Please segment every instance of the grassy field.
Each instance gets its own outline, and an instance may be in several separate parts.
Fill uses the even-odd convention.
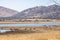
[[[0,40],[60,40],[60,32],[58,31],[50,31],[52,32],[42,33],[36,33],[24,34],[18,34],[20,33],[16,34],[8,34],[0,35]]]
[[[0,40],[60,40],[60,27],[52,27],[52,29],[50,28],[45,27],[47,28],[46,31],[44,26],[43,31],[37,32],[31,33],[33,32],[29,33],[28,32],[26,33],[12,32],[2,33],[0,35]],[[40,27],[40,29],[41,29],[41,28]]]

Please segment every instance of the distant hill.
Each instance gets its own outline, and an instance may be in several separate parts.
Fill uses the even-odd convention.
[[[11,17],[12,18],[34,18],[47,19],[60,19],[60,6],[59,5],[55,5],[54,3],[54,5],[46,6],[39,6],[27,9]]]
[[[7,17],[12,16],[18,13],[18,11],[14,10],[4,7],[0,6],[0,17]]]

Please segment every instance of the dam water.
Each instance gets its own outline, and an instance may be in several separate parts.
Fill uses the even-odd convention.
[[[60,23],[48,23],[44,24],[0,24],[1,27],[9,26],[7,27],[13,26],[11,27],[18,26],[22,26],[20,27],[27,26],[60,26]]]
[[[16,27],[21,26],[19,27],[28,26],[26,27],[33,26],[31,27],[35,26],[33,27],[38,26],[60,26],[60,23],[48,23],[44,24],[0,24],[0,27],[7,27],[5,26],[10,27]],[[0,32],[4,32],[9,31],[11,30],[0,30]]]

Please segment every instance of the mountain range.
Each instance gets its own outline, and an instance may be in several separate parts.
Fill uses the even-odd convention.
[[[55,5],[45,6],[38,6],[31,8],[29,8],[20,12],[14,11],[16,10],[11,10],[3,7],[2,9],[0,6],[0,13],[1,15],[0,16],[3,16],[4,13],[5,16],[11,16],[9,17],[4,17],[6,18],[17,19],[24,18],[22,19],[26,18],[24,19],[29,18],[33,18],[46,19],[60,19],[60,6],[58,5],[57,5],[53,4]],[[2,10],[2,11],[1,12],[1,10]],[[5,15],[5,13],[6,13],[6,14]],[[12,15],[10,15],[10,14],[11,14]]]
[[[45,6],[38,6],[31,8],[25,10],[11,17],[16,18],[34,18],[47,19],[60,19],[60,6],[58,5],[57,5],[53,4],[55,5]]]
[[[14,10],[4,7],[0,6],[0,17],[7,17],[12,16],[18,13],[18,11]]]

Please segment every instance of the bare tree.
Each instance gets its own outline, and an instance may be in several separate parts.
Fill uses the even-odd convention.
[[[60,5],[57,1],[59,0],[52,0],[55,4]]]

